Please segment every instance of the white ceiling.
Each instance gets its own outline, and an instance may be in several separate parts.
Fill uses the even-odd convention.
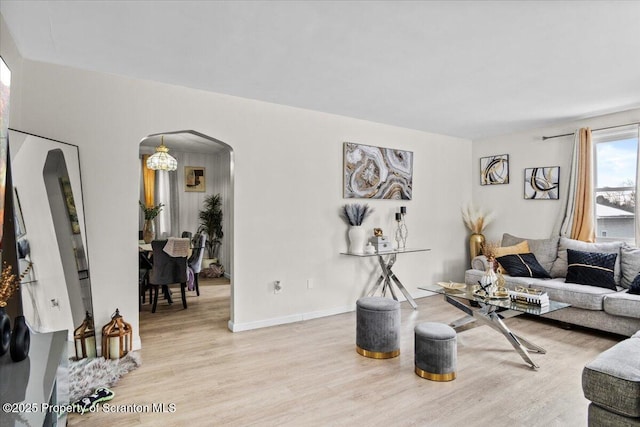
[[[438,133],[475,139],[640,107],[640,2],[586,1],[525,2],[489,1],[407,1],[265,1],[261,2],[185,1],[0,1],[0,10],[22,55],[28,59],[185,86]]]

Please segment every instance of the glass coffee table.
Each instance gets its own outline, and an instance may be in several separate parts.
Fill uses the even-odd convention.
[[[504,335],[525,362],[533,368],[540,367],[530,358],[529,351],[544,354],[546,350],[515,334],[507,327],[503,320],[525,313],[538,316],[568,307],[571,305],[551,300],[548,306],[542,307],[530,304],[517,303],[512,301],[508,298],[504,299],[485,299],[474,294],[466,288],[460,289],[450,289],[434,284],[418,286],[418,289],[429,291],[444,295],[445,301],[464,312],[466,316],[449,324],[455,329],[475,321],[490,327]]]

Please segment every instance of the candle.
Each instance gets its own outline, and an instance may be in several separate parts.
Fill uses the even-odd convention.
[[[86,338],[85,343],[87,353],[87,357],[91,358],[96,357],[96,347],[95,336],[91,336],[91,337]]]
[[[109,351],[110,359],[116,359],[120,358],[120,338],[118,337],[110,337],[109,340]]]
[[[401,213],[396,213],[395,216],[396,221],[401,221],[402,219]]]
[[[402,213],[403,215],[407,213],[406,211],[406,207],[405,206],[403,206],[401,207],[400,208],[401,215]]]

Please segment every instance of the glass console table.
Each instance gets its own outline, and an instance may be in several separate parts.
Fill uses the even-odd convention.
[[[515,334],[504,324],[503,319],[517,316],[524,313],[539,316],[571,306],[551,299],[548,306],[542,307],[530,304],[517,303],[512,301],[508,298],[504,299],[485,299],[474,294],[465,288],[458,290],[445,288],[435,285],[420,285],[418,289],[429,291],[444,295],[445,301],[464,312],[466,316],[449,324],[455,329],[472,322],[477,321],[490,327],[504,335],[525,362],[533,368],[538,368],[531,358],[528,351],[544,354],[546,350]]]
[[[361,254],[343,252],[342,255],[366,258],[367,257],[377,257],[381,270],[381,274],[367,296],[373,296],[382,284],[381,294],[385,296],[388,289],[392,296],[396,300],[398,299],[392,285],[394,284],[402,293],[413,309],[417,309],[417,305],[410,294],[397,277],[392,270],[392,268],[396,261],[397,255],[409,253],[430,251],[430,249],[418,248],[409,248],[401,250],[395,250],[369,254],[365,253]]]

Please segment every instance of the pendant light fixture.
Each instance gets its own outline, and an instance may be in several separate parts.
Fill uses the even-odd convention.
[[[148,158],[146,164],[148,169],[155,170],[173,171],[177,169],[177,161],[175,158],[168,154],[169,149],[164,145],[164,136],[161,136],[161,145],[156,148],[156,152]]]

